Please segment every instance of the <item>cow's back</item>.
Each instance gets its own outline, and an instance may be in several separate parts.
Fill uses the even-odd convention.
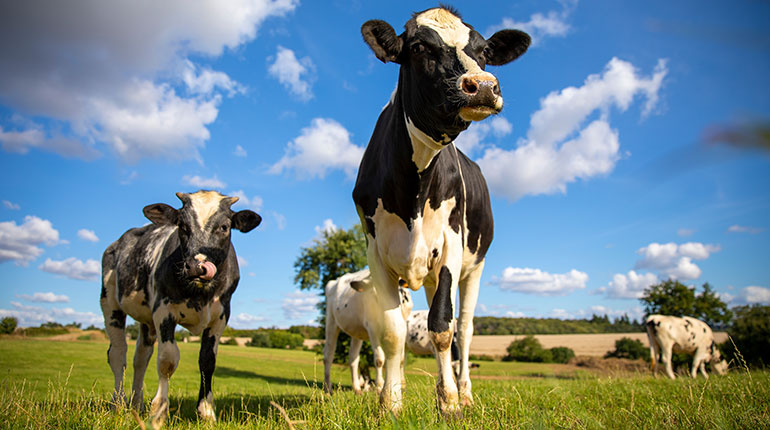
[[[659,345],[672,345],[674,352],[681,352],[692,353],[700,347],[705,348],[711,345],[713,341],[713,332],[707,324],[695,318],[686,316],[680,317],[661,315],[650,315],[647,319],[647,326],[648,336],[651,342],[654,341]]]
[[[374,300],[374,292],[370,289],[366,291],[359,292],[353,289],[349,284],[353,281],[359,281],[368,276],[368,270],[365,277],[359,272],[344,275],[335,281],[330,281],[327,285],[325,290],[327,301],[327,313],[331,313],[338,327],[343,331],[349,335],[364,340],[368,340],[369,338],[367,330],[364,324],[368,314],[375,314],[371,310],[367,311],[367,303]]]

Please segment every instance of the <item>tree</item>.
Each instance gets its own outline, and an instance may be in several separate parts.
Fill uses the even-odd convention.
[[[13,333],[16,328],[18,324],[17,318],[13,317],[5,317],[0,320],[0,334],[9,334]]]
[[[634,360],[640,358],[649,359],[649,349],[639,340],[624,337],[615,341],[615,350],[605,354],[605,358],[625,358]]]
[[[508,355],[503,358],[504,361],[539,362],[547,363],[552,361],[552,353],[550,350],[544,349],[538,340],[532,335],[528,335],[523,338],[512,342],[507,349]]]
[[[735,318],[728,331],[736,347],[728,340],[724,348],[727,356],[740,366],[740,360],[736,361],[737,355],[735,347],[742,356],[746,363],[752,365],[767,365],[770,361],[770,306],[755,305],[749,306],[741,306],[734,308]]]
[[[701,294],[695,295],[695,288],[690,288],[678,281],[670,279],[659,284],[653,285],[645,289],[641,300],[644,305],[646,315],[657,314],[668,315],[680,317],[685,316],[691,316],[702,320],[712,326],[722,327],[729,322],[732,317],[732,313],[714,291],[710,284],[705,283]]]

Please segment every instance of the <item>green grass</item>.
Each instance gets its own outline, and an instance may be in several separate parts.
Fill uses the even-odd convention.
[[[170,386],[170,428],[246,428],[287,429],[287,424],[271,401],[285,408],[298,429],[337,428],[398,429],[431,428],[473,429],[546,428],[770,428],[770,372],[734,370],[726,377],[713,376],[709,380],[682,378],[672,381],[646,375],[600,376],[566,366],[549,364],[486,362],[472,372],[476,404],[464,410],[464,419],[446,421],[437,415],[435,403],[435,363],[433,359],[418,358],[408,366],[404,409],[397,419],[379,411],[376,396],[371,392],[357,397],[349,389],[350,378],[346,366],[333,366],[333,381],[343,386],[330,397],[322,393],[323,366],[319,356],[311,352],[220,346],[214,385],[215,404],[219,422],[214,425],[198,422],[195,413],[199,380],[197,365],[198,344],[180,344],[181,360]],[[112,390],[112,374],[106,362],[107,343],[82,341],[68,342],[0,339],[0,428],[137,429],[138,424],[127,410],[111,411],[108,403]],[[148,404],[157,388],[154,358],[148,370],[145,385],[145,400]],[[133,347],[129,347],[126,381],[130,385]]]

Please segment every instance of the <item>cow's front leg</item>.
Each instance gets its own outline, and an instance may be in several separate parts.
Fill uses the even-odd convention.
[[[470,370],[469,355],[470,347],[474,330],[473,323],[474,313],[478,297],[481,276],[485,262],[483,260],[466,278],[459,283],[460,303],[457,339],[460,357],[458,384],[459,395],[460,401],[463,406],[467,406],[473,403],[472,389],[470,377]]]
[[[199,355],[199,368],[201,375],[201,382],[197,410],[200,417],[207,421],[215,422],[216,418],[214,408],[214,403],[212,389],[212,380],[216,365],[216,358],[218,350],[218,343],[225,324],[223,323],[211,328],[206,328],[203,332],[201,338],[201,347]]]
[[[426,294],[431,295],[428,299],[430,306],[428,317],[428,328],[436,356],[438,368],[438,376],[436,388],[439,409],[443,416],[459,415],[460,409],[457,385],[454,378],[451,353],[451,345],[453,334],[454,295],[456,291],[458,273],[452,273],[447,266],[442,266],[439,272],[436,288],[432,292],[426,285]]]
[[[153,352],[156,335],[155,328],[147,324],[141,324],[136,346],[133,363],[134,373],[132,389],[133,393],[131,402],[134,409],[143,413],[145,409],[143,394],[143,382],[148,364]]]
[[[385,310],[383,321],[383,332],[380,338],[380,347],[384,355],[384,381],[380,396],[380,403],[383,408],[391,411],[395,414],[399,412],[402,407],[401,362],[403,356],[406,337],[406,322],[398,305],[398,293],[395,287],[391,288],[395,295],[395,306]],[[375,361],[379,360],[376,354]],[[380,363],[375,362],[375,366]]]
[[[105,325],[105,330],[110,340],[110,344],[107,355],[108,357],[108,363],[114,375],[114,390],[112,400],[112,408],[116,410],[119,405],[127,403],[123,385],[123,378],[126,365],[126,359],[127,347],[125,330],[126,314],[116,307],[113,307],[108,304],[106,299],[103,299],[102,307],[104,315]]]
[[[153,317],[156,330],[160,335],[160,342],[158,346],[157,366],[158,376],[158,390],[152,402],[150,415],[152,420],[153,427],[157,428],[162,427],[168,414],[169,408],[168,392],[170,379],[177,367],[179,360],[179,350],[176,344],[174,337],[176,322],[173,316],[165,309],[161,308],[154,313]]]

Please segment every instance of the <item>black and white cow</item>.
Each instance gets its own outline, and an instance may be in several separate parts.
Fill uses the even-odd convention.
[[[651,364],[653,375],[657,375],[658,361],[664,364],[666,374],[672,379],[676,379],[672,366],[672,352],[693,354],[693,361],[690,376],[695,378],[699,369],[705,378],[709,378],[705,368],[705,363],[709,362],[712,369],[719,374],[727,373],[728,363],[722,359],[721,354],[716,346],[711,328],[703,321],[687,316],[681,317],[661,315],[650,315],[646,321],[646,326],[651,356]]]
[[[415,14],[406,24],[404,32],[398,36],[388,23],[375,19],[362,25],[363,38],[380,61],[400,63],[399,81],[391,99],[380,115],[360,165],[353,197],[368,243],[367,258],[384,316],[377,328],[385,356],[385,386],[380,395],[381,406],[396,413],[403,406],[399,368],[406,334],[406,325],[399,309],[399,282],[415,290],[424,285],[430,308],[428,326],[436,349],[439,373],[437,387],[439,410],[446,415],[459,413],[461,404],[473,403],[467,362],[473,329],[472,322],[485,255],[493,237],[493,221],[487,186],[478,166],[456,148],[452,141],[472,123],[499,112],[503,105],[497,78],[484,70],[486,65],[503,65],[519,57],[529,46],[530,36],[518,30],[501,30],[486,40],[451,9],[437,8]],[[454,300],[459,288],[460,298],[458,338],[462,361],[460,378],[457,384],[452,372],[450,346],[453,335]]]
[[[133,364],[134,370],[132,406],[143,411],[143,380],[156,338],[160,337],[157,362],[159,385],[151,406],[151,417],[155,427],[162,426],[168,413],[168,394],[169,380],[177,367],[180,353],[173,337],[178,323],[202,339],[199,360],[201,383],[197,411],[203,419],[214,421],[215,417],[211,390],[219,339],[229,319],[231,298],[239,281],[239,270],[235,251],[231,242],[231,228],[247,233],[259,225],[262,217],[250,210],[234,212],[230,208],[239,198],[224,196],[214,191],[200,191],[192,194],[176,193],[183,204],[179,210],[161,203],[146,206],[142,212],[153,224],[129,230],[107,248],[102,258],[102,285],[100,301],[110,342],[108,361],[115,377],[115,391],[113,399],[116,405],[125,401],[123,384],[127,347],[125,333],[126,314],[141,324]]]

